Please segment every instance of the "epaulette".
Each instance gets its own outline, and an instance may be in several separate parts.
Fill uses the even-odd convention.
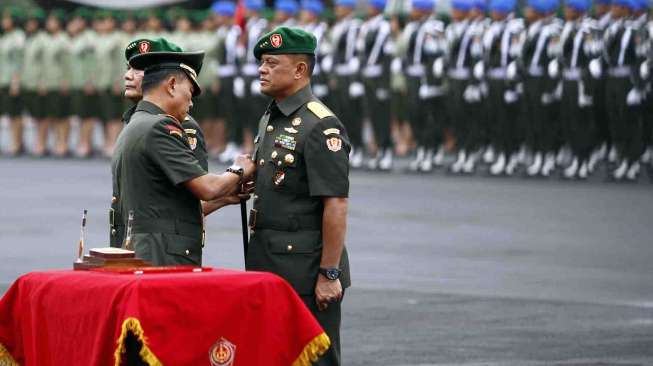
[[[327,107],[320,103],[314,101],[307,103],[307,108],[313,113],[320,119],[323,119],[334,115]]]

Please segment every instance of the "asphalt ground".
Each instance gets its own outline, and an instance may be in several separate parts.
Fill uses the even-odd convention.
[[[353,283],[344,300],[342,334],[344,366],[381,365],[493,365],[653,365],[653,186],[643,177],[638,184],[613,184],[596,177],[588,182],[473,176],[450,176],[442,172],[425,175],[404,174],[399,170],[392,174],[353,171],[347,241],[351,259]],[[70,268],[75,257],[82,209],[88,209],[87,246],[94,247],[108,245],[107,211],[111,197],[109,164],[107,160],[0,159],[0,295],[20,274],[43,269]],[[233,205],[208,217],[204,265],[222,268],[243,268],[239,208]],[[212,171],[221,171],[223,166],[212,165]]]

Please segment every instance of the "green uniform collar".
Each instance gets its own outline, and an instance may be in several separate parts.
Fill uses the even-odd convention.
[[[148,101],[142,100],[137,104],[135,112],[136,111],[144,111],[151,114],[166,114],[166,112],[156,105]]]
[[[302,106],[313,99],[313,95],[310,84],[309,84],[297,92],[293,95],[285,99],[281,102],[276,105],[285,116],[289,116]]]

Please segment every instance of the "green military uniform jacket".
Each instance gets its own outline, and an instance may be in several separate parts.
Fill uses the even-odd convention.
[[[14,79],[19,79],[22,67],[24,50],[26,38],[24,33],[21,29],[17,29],[0,36],[0,88],[8,88]]]
[[[22,75],[21,80],[22,86],[29,91],[37,91],[39,87],[43,86],[44,73],[47,66],[44,62],[44,51],[48,41],[48,36],[46,32],[42,31],[37,31],[37,32],[27,37],[24,54]]]
[[[348,173],[348,156],[351,149],[347,134],[341,122],[312,93],[310,85],[278,104],[273,101],[259,123],[259,134],[255,141],[255,158],[258,165],[253,209],[250,215],[250,225],[253,231],[247,255],[246,269],[273,272],[287,280],[300,295],[307,296],[314,294],[322,252],[322,237],[323,197],[348,197],[349,186]],[[348,258],[346,248],[342,254],[340,266],[342,270],[341,281],[343,288],[350,286]]]
[[[203,238],[203,218],[200,200],[184,187],[182,183],[207,173],[194,154],[183,126],[171,116],[167,115],[157,106],[147,101],[141,101],[137,105],[129,123],[119,136],[112,160],[113,191],[117,193],[112,206],[117,208],[110,219],[114,224],[117,219],[125,227],[129,210],[134,211],[132,244],[137,256],[156,265],[201,265]]]
[[[43,50],[43,63],[45,66],[42,76],[42,85],[49,91],[60,91],[63,81],[70,81],[70,75],[71,71],[70,64],[70,60],[69,37],[63,31],[56,34],[47,34],[48,38]]]

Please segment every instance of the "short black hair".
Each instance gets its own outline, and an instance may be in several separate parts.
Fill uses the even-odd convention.
[[[316,56],[312,54],[299,54],[299,56],[301,56],[302,61],[306,62],[308,67],[308,75],[309,77],[313,75],[314,70],[316,62]]]
[[[145,72],[142,82],[141,86],[143,95],[144,95],[156,87],[170,76],[174,76],[178,78],[182,76],[187,78],[185,72],[179,69],[165,68],[167,69],[162,69],[152,72]]]

